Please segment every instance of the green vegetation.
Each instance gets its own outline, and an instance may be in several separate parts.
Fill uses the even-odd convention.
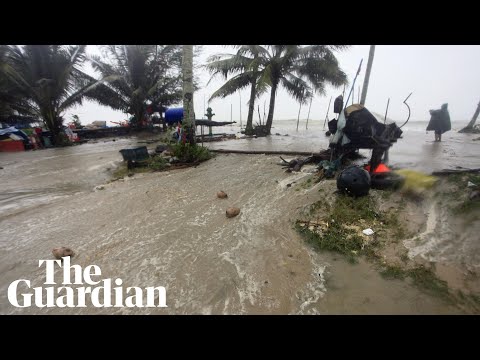
[[[173,145],[172,150],[174,156],[178,158],[180,162],[193,163],[205,161],[212,158],[212,154],[207,148],[198,145],[184,144],[180,144],[176,143],[178,144]]]
[[[388,279],[399,279],[403,280],[407,275],[405,270],[402,267],[394,265],[387,265],[380,273],[382,276]]]
[[[145,160],[136,163],[133,168],[128,169],[127,164],[123,164],[113,171],[112,175],[115,180],[117,180],[126,176],[131,176],[137,173],[164,171],[173,167],[165,157],[158,155],[154,155]],[[178,160],[176,164],[180,165],[195,164],[211,159],[212,155],[208,150],[209,149],[196,145],[191,145],[187,143],[186,145],[178,144],[173,145],[170,150],[172,153]]]
[[[304,237],[307,243],[311,245],[318,250],[326,250],[340,253],[346,256],[350,262],[356,262],[356,255],[362,251],[363,239],[354,233],[356,232],[346,228],[336,223],[329,224],[328,228],[320,234],[309,229],[308,226],[302,226],[297,223],[296,228]]]
[[[324,218],[325,225],[314,231],[310,230],[308,226],[302,226],[303,224],[297,221],[295,227],[311,246],[319,250],[326,250],[340,253],[346,256],[350,262],[354,262],[357,256],[363,254],[371,257],[375,256],[372,252],[373,248],[378,246],[379,242],[375,240],[375,235],[366,245],[363,237],[359,235],[362,229],[357,225],[361,223],[365,228],[377,221],[381,217],[375,208],[375,202],[373,198],[369,196],[358,198],[354,198],[347,196],[339,195],[332,206],[325,201],[321,200],[311,205],[308,214],[313,215],[319,208],[329,212],[329,215]]]
[[[441,195],[449,199],[448,206],[453,215],[461,216],[464,222],[464,225],[468,225],[475,221],[480,220],[480,201],[470,200],[468,196],[469,192],[466,187],[469,181],[480,187],[480,174],[468,173],[466,174],[452,174],[447,177],[448,182],[454,185],[454,189],[447,194],[443,194]]]
[[[412,279],[414,285],[430,294],[441,298],[449,302],[453,302],[455,300],[449,290],[447,282],[439,279],[435,274],[433,270],[422,265],[416,267],[411,269],[405,269],[397,265],[385,265],[383,269],[380,273],[384,277],[388,279],[398,279],[402,280],[408,277]]]
[[[386,263],[381,251],[387,243],[395,243],[404,238],[411,235],[407,231],[394,210],[382,212],[378,211],[374,197],[370,196],[355,198],[342,195],[338,195],[332,205],[323,199],[311,205],[307,215],[316,221],[297,221],[294,228],[300,233],[307,243],[317,250],[335,252],[344,255],[348,261],[354,263],[362,255],[378,267],[381,275],[387,279],[396,279],[401,280],[410,279],[413,285],[429,294],[440,298],[449,303],[467,303],[478,307],[480,303],[480,297],[473,295],[454,294],[450,292],[447,282],[439,279],[436,275],[433,267],[429,268],[422,265],[412,265],[406,252],[400,255],[400,263],[392,264]],[[368,227],[375,229],[375,234],[368,239],[361,234],[361,230]],[[321,221],[317,219],[319,210],[323,213]],[[399,205],[399,208],[405,207],[405,203]],[[421,241],[417,237],[416,242]]]
[[[161,156],[154,156],[149,158],[146,162],[146,167],[147,167],[154,171],[161,171],[165,169],[170,165],[167,161],[166,159]]]
[[[106,45],[101,47],[105,57],[93,56],[89,57],[93,68],[110,81],[105,84],[110,90],[106,105],[132,115],[131,126],[142,127],[147,113],[147,107],[150,102],[154,110],[162,113],[163,108],[180,102],[182,98],[182,76],[181,72],[182,48],[178,45]]]
[[[224,97],[246,87],[250,86],[251,90],[250,102],[253,106],[253,99],[257,98],[270,87],[270,97],[268,114],[266,122],[266,133],[270,134],[274,115],[275,99],[279,88],[283,87],[296,101],[306,104],[315,92],[323,94],[327,84],[338,87],[347,83],[347,76],[340,68],[334,52],[348,48],[348,46],[338,45],[279,45],[259,46],[242,45],[238,47],[237,53],[224,56],[220,55],[210,58],[210,64],[206,66],[214,75],[219,73],[226,77],[230,74],[239,74],[228,80],[214,95]],[[249,110],[249,119],[254,112]]]
[[[84,98],[105,104],[104,99],[109,96],[109,89],[102,83],[108,79],[96,80],[82,71],[82,66],[86,58],[85,51],[86,45],[73,46],[61,45],[26,45],[22,46],[0,45],[0,52],[0,107],[18,111],[20,115],[30,116],[36,119],[41,119],[53,136],[54,145],[65,145],[65,140],[61,138],[64,113],[69,109],[81,104]]]

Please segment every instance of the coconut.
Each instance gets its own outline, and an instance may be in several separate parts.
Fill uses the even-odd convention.
[[[228,198],[228,196],[224,191],[221,191],[217,192],[217,197],[222,199],[227,198]]]
[[[231,208],[227,208],[226,213],[227,218],[231,218],[236,216],[240,213],[240,209],[236,207],[229,207]]]
[[[75,255],[74,251],[69,248],[65,247],[61,247],[57,248],[53,248],[52,253],[56,259],[61,259],[64,257],[68,257],[66,256],[72,257]]]

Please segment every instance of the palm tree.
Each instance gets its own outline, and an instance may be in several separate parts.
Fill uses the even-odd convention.
[[[22,112],[42,119],[46,127],[52,132],[54,145],[61,145],[65,139],[62,131],[63,119],[62,115],[68,108],[81,104],[84,97],[102,102],[101,98],[107,95],[108,89],[102,88],[102,83],[105,79],[98,81],[83,72],[81,66],[85,59],[85,45],[75,46],[49,45],[27,45],[23,46],[8,46],[3,48],[5,60],[2,71],[10,85],[21,100],[13,105]]]
[[[311,45],[307,46],[293,45],[270,45],[265,50],[266,56],[262,58],[262,67],[260,81],[261,84],[266,84],[270,86],[270,102],[266,125],[266,131],[270,135],[274,112],[276,94],[279,86],[283,86],[291,96],[301,103],[306,103],[313,95],[313,91],[321,94],[325,94],[325,84],[329,83],[335,87],[338,87],[347,83],[347,76],[340,68],[337,60],[333,52],[347,48],[347,46],[323,45]]]
[[[266,50],[259,45],[241,45],[235,47],[238,49],[236,54],[221,54],[215,55],[209,58],[209,63],[205,66],[212,74],[212,79],[217,75],[222,75],[226,81],[229,75],[239,73],[225,83],[225,84],[212,94],[210,100],[219,97],[224,98],[250,85],[250,93],[249,108],[246,127],[245,134],[249,135],[253,133],[253,119],[255,98],[260,96],[266,89],[265,84],[257,84],[260,74],[259,70],[260,62],[260,57],[267,54],[262,52]]]
[[[95,70],[99,71],[104,76],[110,79],[107,85],[112,91],[113,97],[105,102],[112,107],[133,115],[137,125],[141,126],[142,121],[146,116],[147,102],[151,102],[161,107],[179,102],[181,98],[181,75],[180,70],[181,60],[181,47],[174,45],[111,45],[103,47],[104,53],[104,59],[97,56],[91,56],[90,59]]]
[[[193,97],[194,93],[193,68],[193,45],[183,45],[183,60],[182,64],[183,84],[183,108],[184,113],[183,124],[187,142],[194,146],[195,142],[195,121]]]
[[[459,131],[459,132],[463,133],[464,132],[473,132],[474,126],[480,113],[480,101],[477,106],[477,108],[471,120],[468,125]]]
[[[15,85],[10,79],[8,74],[14,71],[8,61],[9,54],[9,50],[8,46],[2,45],[0,47],[0,118],[6,118],[17,113],[28,116],[33,114],[31,106],[26,99],[22,97]]]

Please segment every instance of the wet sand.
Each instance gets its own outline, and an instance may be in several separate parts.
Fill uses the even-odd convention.
[[[311,175],[307,173],[287,174],[277,165],[278,156],[221,155],[195,168],[151,174],[139,174],[105,185],[105,190],[94,190],[94,186],[105,182],[111,175],[108,170],[121,160],[118,150],[136,143],[132,138],[116,142],[89,144],[70,148],[12,154],[0,154],[3,205],[0,209],[0,314],[148,314],[453,314],[461,311],[422,292],[406,282],[383,279],[369,263],[349,264],[340,256],[312,251],[293,229],[292,222],[301,210],[323,196],[318,190],[322,183],[297,192],[285,185],[294,181],[304,181]],[[77,251],[72,263],[84,266],[95,264],[102,268],[102,278],[122,278],[125,286],[166,286],[168,308],[85,308],[39,308],[17,309],[10,305],[6,297],[7,287],[12,281],[23,278],[32,280],[32,287],[44,284],[44,270],[37,267],[39,259],[52,259],[51,248],[66,245]],[[224,217],[227,206],[240,206],[241,214],[231,220]],[[23,202],[15,207],[12,191],[23,194]],[[219,189],[228,192],[229,199],[216,199],[216,193]]]

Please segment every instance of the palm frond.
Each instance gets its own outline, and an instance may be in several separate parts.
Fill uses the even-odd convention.
[[[210,101],[218,97],[224,98],[242,89],[251,85],[251,80],[248,74],[243,73],[234,77],[226,82],[225,84],[212,94],[209,100]]]

